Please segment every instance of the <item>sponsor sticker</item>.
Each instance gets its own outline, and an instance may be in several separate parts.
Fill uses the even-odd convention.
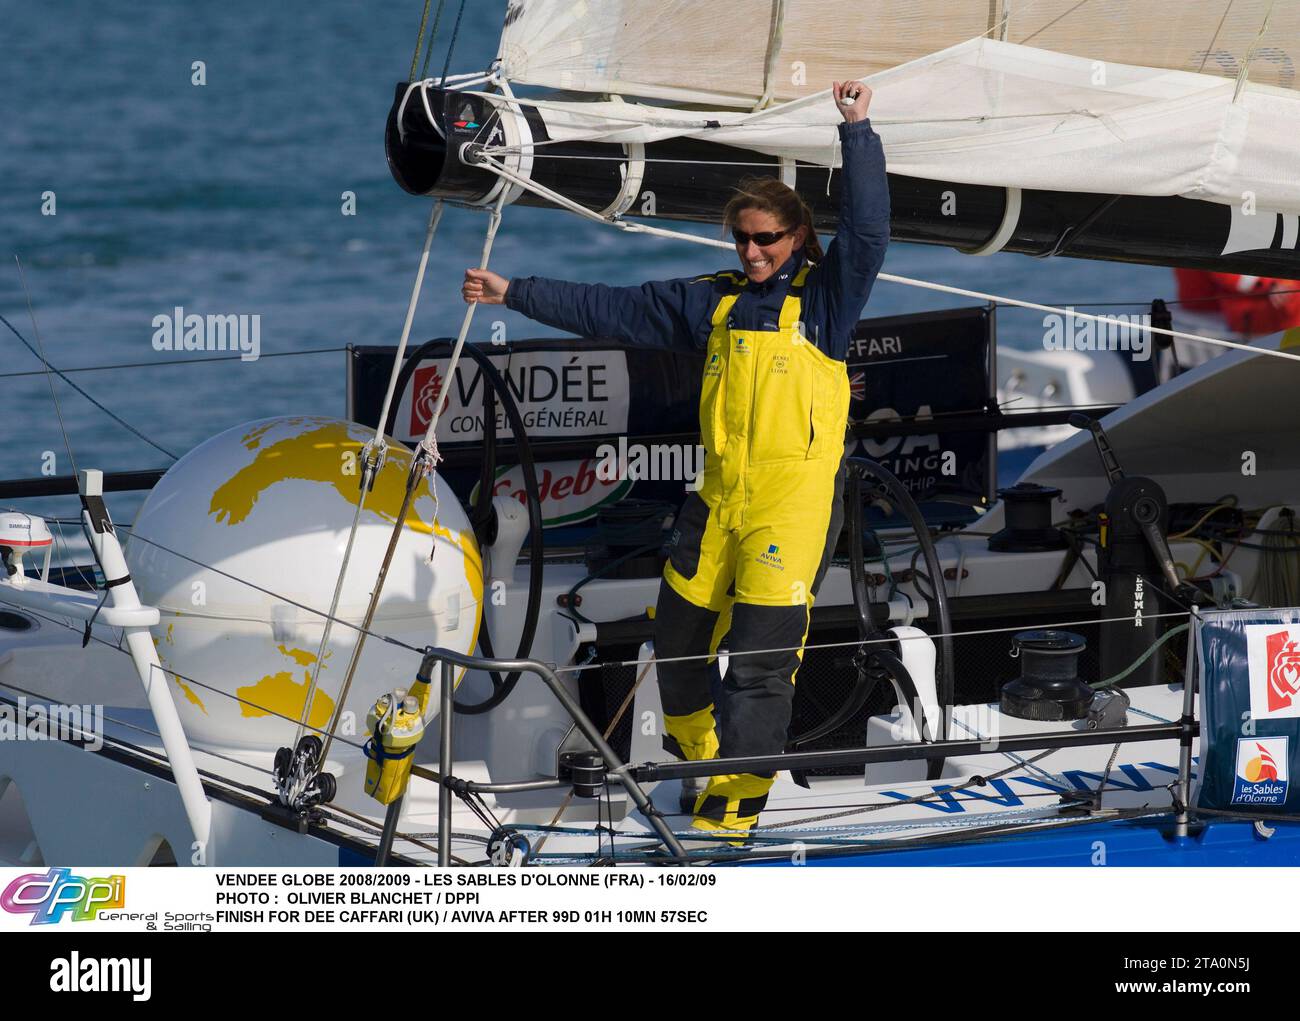
[[[1232,803],[1250,805],[1281,805],[1285,803],[1289,784],[1288,737],[1251,737],[1238,739]]]
[[[1276,624],[1255,624],[1245,626],[1252,716],[1256,720],[1300,717],[1300,625]]]
[[[537,350],[492,356],[493,363],[504,376],[531,439],[626,433],[630,391],[626,355],[622,350],[558,351]],[[423,438],[439,402],[446,402],[438,419],[437,439],[441,444],[482,440],[483,436],[483,389],[487,385],[477,364],[465,357],[458,363],[454,381],[447,378],[450,358],[424,359],[413,374],[411,385],[401,396],[395,425],[398,439],[409,443]],[[497,404],[497,435],[504,439],[511,433],[499,400]]]

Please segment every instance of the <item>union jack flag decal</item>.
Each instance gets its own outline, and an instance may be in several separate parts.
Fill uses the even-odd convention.
[[[857,400],[861,400],[865,399],[865,371],[861,370],[854,373],[850,376],[850,391],[851,399]]]

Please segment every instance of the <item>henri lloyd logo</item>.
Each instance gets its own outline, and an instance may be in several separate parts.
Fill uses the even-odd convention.
[[[1288,737],[1272,737],[1268,738],[1240,738],[1238,743],[1232,803],[1254,805],[1284,805],[1289,784],[1288,767]]]
[[[1252,716],[1257,719],[1300,718],[1300,636],[1300,625],[1266,625],[1246,625],[1247,651]]]
[[[74,950],[68,958],[56,958],[51,961],[50,989],[55,992],[96,992],[131,993],[133,1001],[142,1002],[151,998],[151,958],[83,958]]]

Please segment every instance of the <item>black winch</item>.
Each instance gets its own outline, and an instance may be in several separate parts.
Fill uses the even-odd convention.
[[[1004,501],[1006,526],[989,539],[988,547],[991,551],[1008,552],[1031,552],[1061,550],[1068,548],[1068,541],[1063,532],[1051,525],[1052,504],[1062,493],[1061,489],[1027,482],[1022,482],[1010,487],[999,489],[996,495]]]
[[[1009,716],[1036,721],[1061,721],[1082,719],[1087,716],[1095,692],[1077,677],[1078,661],[1086,646],[1085,638],[1074,633],[1056,630],[1034,630],[1015,634],[1013,654],[1021,658],[1021,676],[1003,686],[1001,696],[1001,711]]]

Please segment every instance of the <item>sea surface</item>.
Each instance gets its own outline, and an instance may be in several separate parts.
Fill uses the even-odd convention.
[[[246,420],[291,413],[344,413],[344,345],[397,343],[431,204],[403,193],[389,176],[383,149],[384,123],[395,83],[407,78],[422,6],[419,2],[91,2],[87,0],[5,0],[0,5],[0,286],[0,313],[31,341],[32,324],[13,255],[20,256],[46,355],[60,369],[131,365],[74,374],[72,379],[164,450],[180,455],[207,437]],[[491,266],[507,276],[537,274],[622,284],[709,271],[727,263],[727,255],[671,240],[625,237],[557,211],[509,208],[494,250]],[[939,248],[894,244],[884,271],[1053,304],[1133,302],[1135,312],[1156,296],[1173,297],[1172,273],[1165,269],[1005,255],[981,260]],[[0,448],[0,480],[41,475],[52,451],[58,475],[70,473],[41,364],[0,324],[0,376],[6,437]],[[477,262],[485,224],[483,214],[450,209],[435,243],[412,340],[457,334],[464,307],[458,295],[463,268]],[[179,307],[188,313],[260,315],[261,359],[214,362],[153,350],[154,317]],[[58,382],[59,400],[77,464],[112,471],[166,466],[171,458],[113,422],[81,396]],[[483,69],[493,57],[506,0],[470,0],[450,59],[452,73]],[[970,300],[878,282],[866,315],[885,315],[972,304]],[[999,312],[1000,343],[1024,348],[1041,345],[1042,314],[1002,308]],[[433,74],[446,60],[456,2],[449,0],[434,48]],[[503,310],[492,309],[515,338],[553,333]],[[135,500],[113,497],[115,516],[129,521]],[[342,213],[347,192],[355,195],[355,216]],[[199,61],[206,84],[193,84]]]

